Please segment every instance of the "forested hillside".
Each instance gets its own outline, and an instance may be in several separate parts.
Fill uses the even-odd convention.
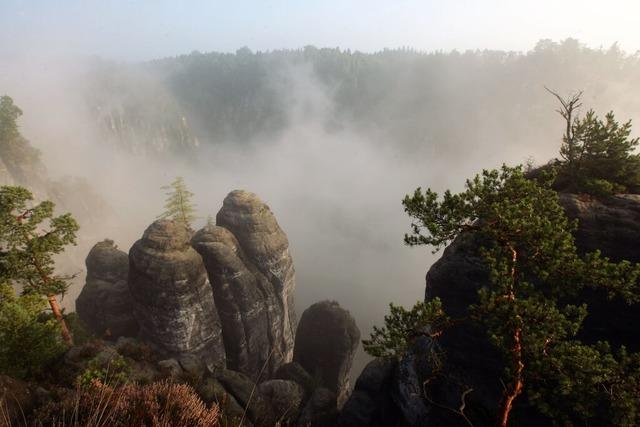
[[[624,115],[640,110],[640,100],[628,95],[629,88],[640,87],[640,56],[623,53],[616,45],[605,49],[586,48],[573,38],[558,43],[543,39],[527,53],[497,51],[437,52],[427,53],[404,49],[383,51],[370,54],[337,49],[308,47],[302,49],[255,52],[243,47],[234,54],[197,52],[135,65],[127,65],[103,62],[94,65],[85,91],[89,105],[107,134],[128,148],[179,151],[207,144],[226,142],[242,143],[264,140],[282,132],[301,116],[319,118],[329,132],[349,127],[378,141],[392,141],[409,149],[427,143],[440,155],[452,154],[472,140],[517,139],[520,148],[547,135],[554,124],[545,85],[560,91],[584,90],[586,104],[597,110],[613,106]],[[311,85],[326,98],[326,109],[319,109],[304,99]]]

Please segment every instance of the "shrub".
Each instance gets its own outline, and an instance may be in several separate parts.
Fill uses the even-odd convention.
[[[128,380],[130,369],[125,359],[121,357],[117,357],[105,363],[95,358],[91,360],[83,373],[76,379],[76,384],[81,387],[92,387],[103,384],[120,385],[126,383]]]
[[[164,381],[142,386],[131,384],[113,387],[105,384],[96,384],[91,389],[78,387],[75,391],[68,393],[57,401],[52,402],[38,411],[37,421],[45,425],[76,427],[84,426],[93,427],[120,427],[137,426],[160,427],[219,427],[219,409],[217,405],[208,408],[189,385],[181,384],[174,384]]]
[[[65,347],[61,341],[59,325],[55,320],[42,315],[46,305],[46,301],[42,296],[31,294],[17,297],[11,285],[0,283],[0,372],[16,378],[26,379],[42,373],[48,365],[64,353]]]

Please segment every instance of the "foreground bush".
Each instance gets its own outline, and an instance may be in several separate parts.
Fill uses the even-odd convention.
[[[0,373],[23,379],[30,378],[43,372],[49,364],[64,353],[65,348],[60,339],[60,331],[58,323],[54,320],[42,315],[46,307],[46,301],[42,296],[33,294],[17,296],[11,286],[7,284],[0,284]]]
[[[120,427],[135,426],[158,427],[204,427],[219,426],[219,408],[214,404],[210,409],[203,403],[192,388],[188,385],[159,382],[147,385],[126,385],[118,387],[112,387],[96,381],[89,387],[79,388],[62,396],[57,400],[40,409],[36,417],[38,422],[44,425],[72,427],[86,426],[91,427]]]

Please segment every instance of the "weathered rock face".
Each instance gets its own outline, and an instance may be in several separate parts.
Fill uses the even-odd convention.
[[[319,385],[325,387],[334,392],[337,396],[338,408],[342,406],[348,397],[350,387],[349,382],[349,373],[355,353],[360,340],[360,332],[356,325],[355,321],[348,311],[341,308],[337,302],[325,301],[311,305],[303,314],[297,330],[294,354],[294,361],[298,363],[313,377],[319,381]]]
[[[293,297],[295,285],[293,264],[288,248],[288,240],[269,208],[255,194],[243,191],[233,191],[225,198],[223,206],[217,216],[217,226],[208,226],[196,233],[192,240],[192,246],[202,255],[214,293],[215,301],[222,323],[227,359],[229,368],[247,374],[253,381],[260,381],[259,375],[263,370],[263,379],[272,377],[279,366],[291,360],[294,342],[295,320]]]
[[[579,226],[575,235],[578,248],[583,253],[600,250],[602,254],[617,262],[624,260],[635,262],[640,262],[640,203],[640,195],[621,194],[602,200],[585,199],[573,194],[560,194],[560,202],[570,218],[578,218]],[[623,345],[634,352],[640,350],[640,339],[635,325],[640,324],[640,303],[630,307],[620,299],[608,300],[604,293],[586,289],[582,296],[589,306],[589,314],[585,320],[580,338],[590,342],[605,340],[616,346]]]
[[[148,227],[142,238],[135,243],[129,252],[129,287],[133,299],[134,313],[140,326],[140,336],[150,341],[161,354],[171,357],[192,354],[200,357],[209,369],[225,365],[225,354],[220,321],[214,302],[213,295],[201,257],[190,245],[191,233],[182,223],[166,220],[158,220]]]
[[[282,310],[282,350],[286,361],[290,360],[292,355],[296,325],[296,319],[294,307],[295,273],[291,256],[289,252],[289,244],[286,234],[282,231],[269,207],[254,194],[246,191],[236,190],[228,194],[224,200],[223,205],[216,218],[217,224],[231,231],[238,241],[244,252],[258,269],[264,274],[271,283],[281,300]]]
[[[80,318],[90,331],[97,335],[112,339],[122,336],[135,336],[138,331],[138,324],[133,315],[132,301],[127,282],[128,278],[129,264],[128,255],[118,249],[111,240],[105,240],[96,244],[89,253],[86,259],[87,276],[85,285],[76,301],[76,310]]]
[[[560,194],[560,202],[569,217],[578,219],[579,227],[575,236],[578,248],[583,252],[591,252],[599,249],[607,256],[615,261],[628,260],[634,262],[640,261],[640,251],[637,246],[640,239],[640,195],[631,195],[623,194],[600,200],[589,199],[573,194]]]
[[[215,302],[222,324],[228,368],[246,374],[254,381],[259,381],[261,370],[264,377],[270,377],[283,362],[288,349],[283,339],[283,321],[281,300],[268,280],[247,258],[233,234],[225,228],[214,226],[207,226],[196,234],[192,240],[193,247],[202,255],[212,286]]]

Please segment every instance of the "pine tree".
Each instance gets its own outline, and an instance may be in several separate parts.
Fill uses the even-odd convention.
[[[572,234],[575,224],[567,219],[551,186],[556,177],[547,175],[539,181],[527,180],[521,169],[504,167],[500,170],[486,171],[467,182],[465,191],[455,195],[447,190],[441,199],[434,191],[418,189],[403,201],[406,212],[413,218],[412,232],[404,237],[408,245],[430,245],[436,250],[448,244],[462,233],[475,236],[482,246],[479,250],[486,264],[491,280],[477,292],[476,303],[468,307],[468,316],[455,322],[472,322],[481,326],[491,341],[505,356],[504,394],[498,405],[497,425],[507,426],[514,402],[526,391],[529,401],[546,414],[567,422],[589,418],[602,408],[608,408],[612,419],[618,417],[620,425],[637,423],[640,419],[637,385],[640,381],[640,355],[627,353],[624,348],[613,349],[605,343],[595,345],[585,344],[576,338],[589,308],[576,298],[584,287],[605,289],[610,295],[623,297],[630,304],[640,301],[640,293],[637,283],[640,273],[640,266],[626,262],[612,263],[598,253],[579,256]],[[439,312],[440,302],[435,300],[398,313],[395,309],[385,320],[386,328],[376,330],[364,347],[381,355],[380,348],[391,348],[391,355],[407,346],[398,335],[424,330],[424,325],[414,325],[416,321],[430,323],[429,336],[436,337],[443,333],[451,323],[444,312]],[[581,366],[588,366],[578,376],[574,371]],[[612,387],[616,389],[615,393],[606,392]]]
[[[617,193],[628,192],[640,192],[640,155],[634,153],[640,143],[640,138],[631,138],[631,121],[619,124],[612,111],[606,114],[604,120],[598,117],[593,110],[589,110],[582,118],[578,116],[577,110],[581,105],[580,100],[581,92],[566,99],[548,89],[559,101],[562,107],[558,111],[564,119],[566,128],[562,141],[556,188],[566,191],[582,192],[599,196],[606,196]]]
[[[48,200],[31,207],[33,196],[25,187],[1,186],[0,191],[0,283],[18,285],[24,294],[42,295],[46,297],[54,316],[60,324],[63,339],[70,347],[73,343],[72,337],[66,324],[57,300],[57,295],[64,295],[68,289],[71,277],[66,277],[55,274],[54,255],[61,253],[67,245],[74,244],[79,226],[70,214],[54,216],[54,204]]]
[[[168,196],[165,203],[165,211],[157,218],[170,219],[181,222],[190,227],[192,222],[196,219],[195,213],[195,205],[190,201],[194,194],[188,190],[182,177],[178,177],[169,185],[161,188],[169,191],[165,194]]]

